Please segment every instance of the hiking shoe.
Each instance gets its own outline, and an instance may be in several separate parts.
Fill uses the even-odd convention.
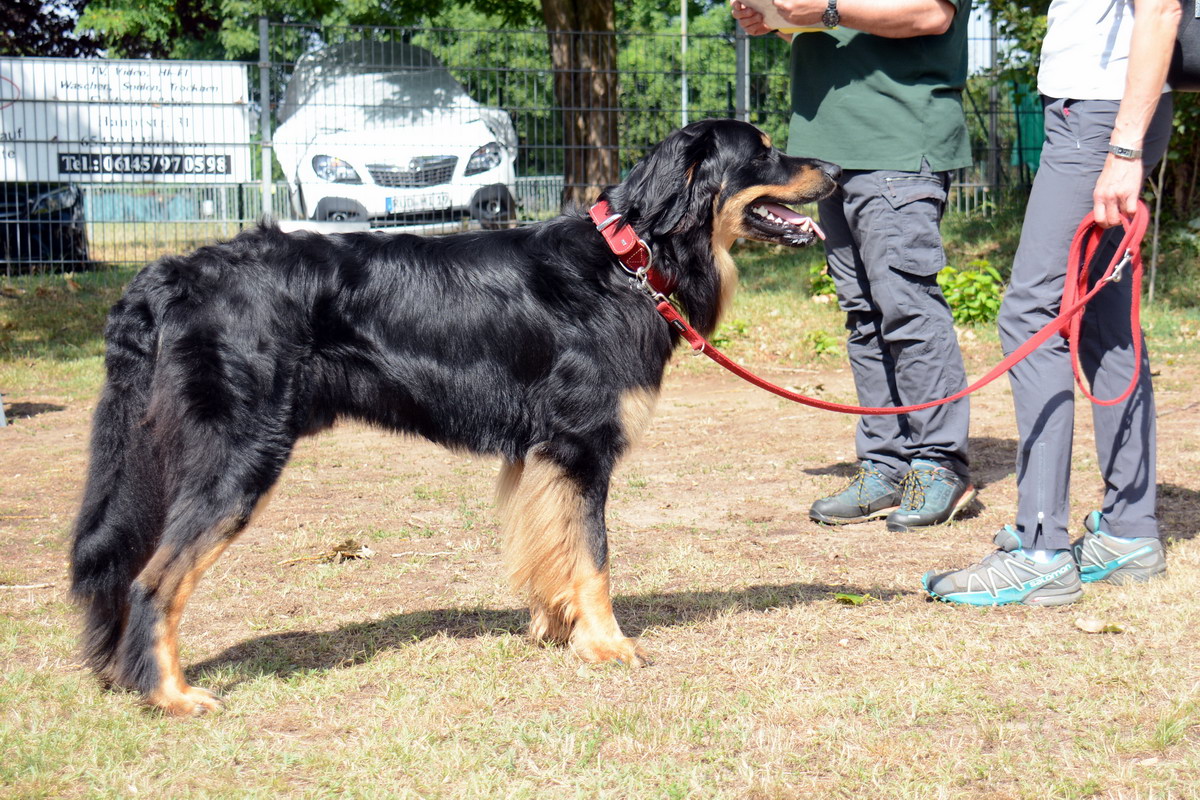
[[[899,507],[901,495],[900,487],[886,477],[869,460],[863,460],[849,485],[836,494],[817,500],[810,509],[809,515],[812,520],[829,525],[838,525],[865,521],[887,515]]]
[[[1084,519],[1085,535],[1071,545],[1071,550],[1080,571],[1080,577],[1083,582],[1103,581],[1119,585],[1127,583],[1148,581],[1166,570],[1165,553],[1160,539],[1156,537],[1117,537],[1103,530],[1103,515],[1098,511],[1093,511]]]
[[[1071,553],[1065,550],[1047,563],[1041,563],[1020,548],[1020,539],[1012,527],[1007,525],[994,536],[994,542],[1000,549],[984,558],[981,563],[964,569],[938,574],[927,572],[922,580],[925,589],[932,598],[947,602],[979,606],[990,606],[1016,603],[1034,606],[1052,606],[1073,603],[1083,594],[1079,573]]]
[[[911,529],[941,524],[951,520],[974,499],[977,493],[973,485],[968,484],[953,471],[928,460],[917,459],[913,461],[910,469],[901,482],[902,494],[900,507],[887,516],[887,530],[895,532],[906,532]]]

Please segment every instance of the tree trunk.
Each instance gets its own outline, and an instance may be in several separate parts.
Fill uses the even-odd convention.
[[[613,0],[543,0],[542,5],[554,71],[555,95],[561,110],[565,159],[563,202],[590,203],[601,189],[619,181],[617,91],[617,48]]]

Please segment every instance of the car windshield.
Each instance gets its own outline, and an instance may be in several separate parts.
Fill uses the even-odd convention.
[[[478,105],[446,68],[428,50],[408,44],[353,43],[323,50],[300,59],[289,82],[278,113],[281,124],[295,118],[310,128],[353,130],[371,128],[441,124],[449,114],[461,122],[463,111],[477,112]]]

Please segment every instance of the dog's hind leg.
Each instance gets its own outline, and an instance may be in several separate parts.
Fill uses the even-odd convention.
[[[254,512],[265,504],[266,494],[280,471],[263,463],[251,469],[221,471],[206,469],[185,477],[185,482],[168,510],[163,536],[157,548],[133,582],[129,596],[129,618],[119,647],[115,678],[117,683],[141,692],[147,703],[173,715],[190,715],[220,708],[220,701],[210,691],[188,685],[179,662],[178,633],[184,607],[205,570],[212,565],[250,521]]]
[[[550,441],[531,449],[523,463],[507,465],[500,476],[499,506],[505,531],[505,554],[513,587],[528,594],[531,611],[531,635],[534,639],[568,643],[586,662],[618,661],[637,666],[650,662],[635,640],[624,636],[613,614],[609,589],[609,569],[604,515],[612,458],[592,458],[577,447]]]

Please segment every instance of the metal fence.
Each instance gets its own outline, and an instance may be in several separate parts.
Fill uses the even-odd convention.
[[[262,22],[259,64],[83,61],[37,66],[44,59],[0,59],[0,251],[5,275],[66,272],[117,264],[137,264],[229,235],[269,214],[295,225],[318,223],[440,231],[527,223],[556,214],[564,196],[596,191],[600,184],[578,176],[616,178],[652,144],[685,122],[706,117],[739,117],[755,123],[783,143],[789,115],[788,46],[774,37],[744,38],[732,23],[722,35],[564,34],[558,41],[543,31],[325,28]],[[1022,120],[1011,89],[988,76],[997,45],[983,18],[975,18],[970,39],[973,72],[966,103],[977,164],[955,176],[951,210],[980,213],[998,188],[1021,179]],[[573,47],[578,70],[554,69],[555,47]]]

